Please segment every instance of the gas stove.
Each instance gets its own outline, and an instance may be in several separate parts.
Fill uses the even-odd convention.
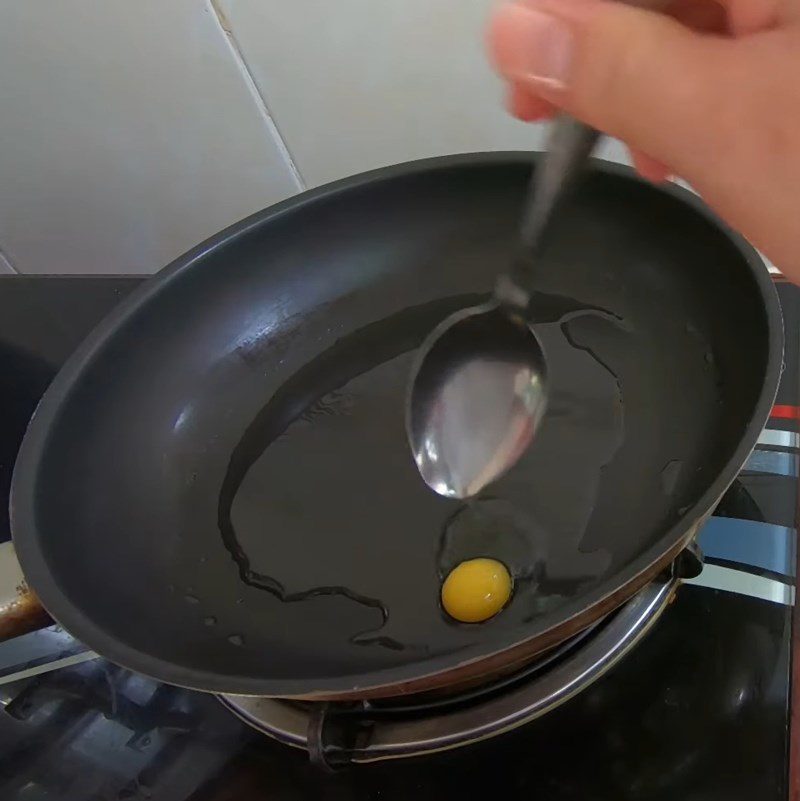
[[[691,563],[678,565],[608,619],[556,650],[524,673],[459,695],[337,707],[248,698],[219,698],[164,685],[104,662],[56,626],[0,644],[0,799],[360,799],[455,799],[486,798],[601,799],[786,801],[789,797],[789,702],[795,572],[800,390],[800,289],[778,282],[786,329],[786,365],[772,418],[749,462],[698,537],[706,565],[698,576]],[[14,456],[30,415],[53,374],[90,328],[142,280],[137,277],[0,277],[0,495],[7,492]],[[9,536],[5,501],[0,506],[0,543]]]

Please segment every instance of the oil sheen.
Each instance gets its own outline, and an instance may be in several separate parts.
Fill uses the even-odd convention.
[[[547,357],[551,383],[549,406],[534,443],[510,472],[468,503],[439,497],[427,488],[416,471],[404,433],[404,402],[411,361],[416,347],[439,320],[469,299],[450,299],[403,312],[341,339],[284,383],[254,419],[233,454],[219,500],[219,529],[243,582],[273,595],[279,603],[308,604],[310,618],[320,615],[327,627],[354,647],[385,648],[417,658],[433,643],[455,649],[474,641],[476,627],[457,624],[440,608],[440,588],[449,571],[465,560],[485,557],[501,561],[511,572],[515,593],[505,609],[482,626],[520,626],[600,580],[612,566],[614,554],[605,535],[613,510],[599,502],[604,475],[625,440],[624,391],[615,363],[629,360],[632,332],[625,319],[556,295],[535,296],[531,314]]]

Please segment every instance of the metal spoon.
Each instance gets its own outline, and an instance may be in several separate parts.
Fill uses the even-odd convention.
[[[587,159],[599,136],[598,132],[564,114],[555,120],[548,141],[548,150],[532,181],[521,231],[519,252],[505,273],[499,276],[491,302],[456,312],[435,328],[419,349],[413,368],[406,406],[406,430],[414,459],[424,481],[438,494],[456,498],[470,498],[513,466],[529,445],[544,414],[547,400],[547,371],[544,350],[526,318],[536,261],[553,212]]]

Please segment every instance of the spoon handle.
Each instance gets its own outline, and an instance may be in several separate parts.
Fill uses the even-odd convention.
[[[528,305],[537,257],[541,249],[545,233],[557,206],[586,162],[600,135],[598,131],[565,114],[561,114],[554,120],[549,134],[546,153],[536,169],[531,181],[521,229],[520,241],[521,247],[508,272],[500,276],[496,289],[496,295],[500,302],[522,311]]]

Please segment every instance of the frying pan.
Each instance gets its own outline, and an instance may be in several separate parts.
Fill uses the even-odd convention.
[[[413,350],[443,316],[485,297],[511,250],[531,165],[530,153],[444,157],[380,170],[311,191],[244,220],[196,248],[149,281],[99,326],[61,370],[32,418],[14,471],[11,502],[12,533],[24,574],[48,611],[75,636],[114,662],[164,681],[215,692],[336,699],[409,693],[463,682],[522,663],[616,607],[665,567],[688,543],[745,461],[769,415],[781,369],[782,330],[778,300],[759,256],[687,191],[641,183],[626,169],[595,164],[561,213],[542,261],[531,313],[552,370],[550,406],[534,445],[509,475],[467,505],[431,494],[417,474],[403,435],[403,396]],[[439,608],[439,583],[456,562],[479,555],[499,557],[514,573],[515,592],[507,608],[484,625],[457,625]]]

